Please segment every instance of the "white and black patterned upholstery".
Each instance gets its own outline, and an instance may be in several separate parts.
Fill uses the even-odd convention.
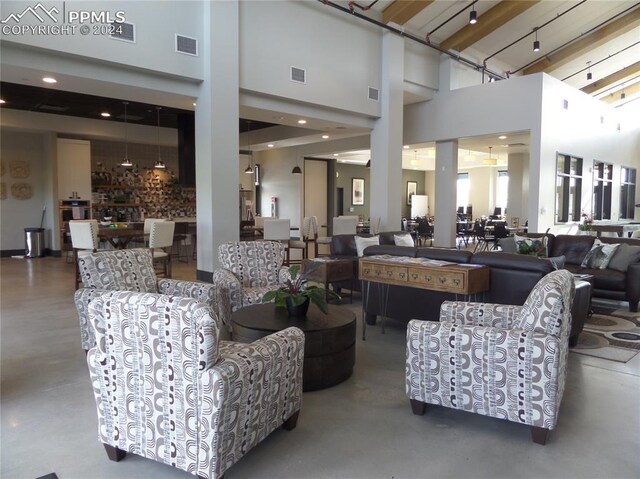
[[[151,293],[117,291],[104,293],[89,303],[89,319],[96,333],[96,344],[90,350],[87,358],[97,408],[99,440],[107,446],[167,464],[203,478],[218,478],[252,448],[287,420],[295,419],[301,406],[304,335],[298,328],[290,328],[248,344],[219,341],[219,325],[212,308],[195,300]]]
[[[424,412],[424,404],[434,404],[531,425],[534,441],[544,443],[546,432],[533,429],[552,430],[555,426],[564,389],[574,287],[572,274],[565,270],[557,270],[542,278],[534,288],[523,306],[453,302],[443,303],[439,322],[411,320],[407,331],[406,392],[417,414]]]
[[[107,291],[113,291],[117,290],[156,293],[192,298],[216,308],[214,286],[208,283],[195,282],[170,279],[158,279],[155,273],[150,250],[146,248],[117,250],[93,253],[78,259],[78,265],[84,287],[75,291],[75,302],[79,317],[80,324],[82,348],[87,350],[94,345],[95,341],[93,331],[88,322],[88,306],[90,301]]]
[[[218,257],[221,267],[214,272],[213,279],[216,294],[217,312],[223,323],[229,326],[232,312],[249,305],[261,303],[262,297],[265,292],[275,289],[284,284],[289,277],[288,268],[283,267],[285,256],[285,245],[275,241],[254,241],[244,242],[236,241],[225,243],[219,246]]]

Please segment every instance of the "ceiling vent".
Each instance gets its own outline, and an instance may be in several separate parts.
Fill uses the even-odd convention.
[[[292,66],[290,70],[290,81],[306,84],[306,70]]]
[[[127,42],[134,43],[136,42],[135,37],[135,25],[131,23],[122,22],[122,23],[117,22],[113,22],[114,32],[110,34],[110,38]]]
[[[43,104],[38,107],[39,109],[44,110],[56,112],[64,112],[70,109],[69,108],[68,106],[64,106],[52,105]]]
[[[509,146],[507,147],[515,147],[526,146],[526,144],[524,143],[511,143],[507,145]]]
[[[379,89],[374,88],[372,87],[368,87],[368,99],[378,102],[379,100]]]
[[[197,39],[178,34],[175,34],[175,46],[176,52],[194,56],[198,56],[198,41]]]

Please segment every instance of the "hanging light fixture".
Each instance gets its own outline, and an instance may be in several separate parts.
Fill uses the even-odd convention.
[[[472,5],[473,9],[471,11],[469,15],[469,24],[476,24],[477,22],[477,13],[474,6],[476,2],[476,0],[472,1]]]
[[[587,63],[588,67],[587,80],[592,80],[592,74],[590,70],[590,67],[591,61],[588,61]]]
[[[497,159],[493,159],[492,156],[492,146],[490,146],[489,149],[489,158],[484,160],[483,163],[483,164],[488,165],[497,165]]]
[[[251,149],[250,134],[250,129],[251,121],[247,119],[247,140],[249,147],[249,164],[245,170],[243,171],[247,174],[253,174],[253,154]]]
[[[296,159],[296,164],[292,170],[292,172],[291,173],[295,175],[301,175],[302,173],[302,171],[298,164],[297,160]]]
[[[624,91],[623,90],[620,96],[620,99],[624,100],[626,97],[626,95]]]
[[[159,107],[156,107],[157,111],[157,142],[158,158],[154,166],[154,169],[165,169],[166,167],[161,158],[160,143],[160,113],[161,107],[157,106]]]
[[[535,39],[533,45],[533,51],[536,52],[540,51],[540,43],[538,40],[538,27],[537,27],[534,29],[535,33]]]
[[[123,102],[124,106],[124,112],[125,134],[125,155],[123,160],[121,164],[121,166],[126,167],[132,167],[133,165],[128,156],[128,141],[127,118],[127,106],[129,102],[124,101],[126,102]]]

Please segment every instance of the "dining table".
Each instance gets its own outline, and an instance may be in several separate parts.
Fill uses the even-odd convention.
[[[100,240],[108,241],[115,249],[126,249],[131,241],[135,238],[144,238],[150,235],[145,234],[143,230],[129,227],[100,227],[98,231],[98,236]]]

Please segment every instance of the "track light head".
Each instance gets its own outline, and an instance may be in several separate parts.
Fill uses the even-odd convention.
[[[533,50],[534,52],[538,52],[540,49],[540,42],[537,40],[535,40],[533,44]]]
[[[476,24],[477,22],[477,13],[475,9],[471,11],[469,17],[469,24]]]
[[[623,91],[620,96],[620,98],[624,100],[626,97],[626,95],[624,91]]]
[[[593,73],[589,72],[587,74],[587,80],[592,80],[592,74]]]

